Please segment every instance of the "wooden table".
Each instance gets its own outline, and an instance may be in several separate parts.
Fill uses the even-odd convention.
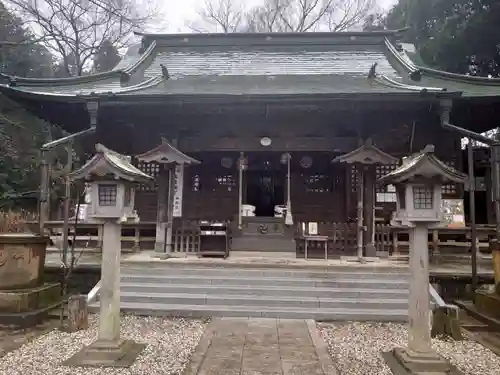
[[[305,258],[307,261],[308,257],[308,243],[311,242],[322,242],[324,245],[324,259],[328,259],[328,242],[329,238],[328,236],[312,235],[306,235],[305,237],[304,235],[305,245],[304,243]]]

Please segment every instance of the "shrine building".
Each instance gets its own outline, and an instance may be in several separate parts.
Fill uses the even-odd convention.
[[[122,154],[133,156],[138,167],[156,179],[155,185],[142,185],[136,193],[135,203],[141,221],[156,226],[156,248],[162,247],[166,222],[196,221],[226,222],[231,230],[232,250],[275,246],[283,251],[295,251],[294,239],[298,232],[317,232],[318,223],[357,223],[365,227],[363,247],[373,242],[374,222],[388,222],[395,207],[395,191],[390,187],[377,186],[375,180],[397,167],[402,158],[423,149],[428,144],[434,145],[437,158],[462,171],[461,136],[444,129],[441,124],[448,123],[480,133],[498,126],[500,110],[500,79],[468,76],[439,71],[425,66],[412,45],[398,42],[403,31],[330,33],[139,34],[142,43],[131,47],[116,68],[108,72],[73,78],[35,79],[4,75],[0,89],[3,94],[21,104],[34,114],[73,133],[97,126],[92,141]],[[462,198],[463,187],[449,185],[444,188],[445,198]],[[258,243],[265,236],[275,242]]]

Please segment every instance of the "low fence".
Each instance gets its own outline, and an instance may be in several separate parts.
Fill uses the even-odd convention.
[[[316,229],[314,234],[328,238],[315,241],[313,236],[308,236],[308,252],[311,257],[319,257],[324,258],[326,244],[328,257],[337,257],[341,255],[355,255],[357,251],[357,223],[342,223],[328,222],[308,223],[300,222],[295,225],[295,240],[298,257],[304,257],[305,239],[309,234],[308,229],[311,223]],[[429,231],[429,249],[432,255],[441,254],[469,254],[471,246],[470,227],[461,228],[442,228]],[[123,223],[121,239],[123,252],[134,252],[154,249],[156,222],[151,222]],[[389,255],[408,254],[409,244],[409,238],[407,230],[384,224],[377,224],[375,228],[375,246],[378,253]],[[175,219],[173,229],[173,253],[198,253],[200,246],[200,235],[199,220]],[[102,224],[94,222],[78,222],[76,227],[75,248],[80,251],[101,253],[102,248]],[[478,249],[485,254],[488,250],[489,240],[495,237],[495,228],[491,226],[478,226]],[[59,240],[62,233],[63,221],[47,221],[46,226]],[[32,222],[33,229],[37,228],[38,223]],[[70,223],[70,231],[73,231],[74,223]],[[74,233],[70,233],[70,241]]]
[[[122,252],[137,252],[143,250],[153,250],[155,241],[156,227],[156,222],[140,222],[138,223],[126,223],[122,224],[121,238]],[[102,251],[102,243],[103,223],[83,221],[77,223],[75,231],[74,222],[70,222],[70,232],[69,239],[72,240],[75,235],[75,248],[78,252],[99,253]],[[176,253],[198,253],[200,242],[200,233],[198,221],[192,220],[174,220],[172,242],[173,247],[172,251]],[[57,244],[61,242],[61,238],[63,231],[63,221],[47,221],[45,225],[51,231],[53,241],[56,246],[49,248],[49,251],[59,251]],[[36,230],[38,223],[31,222],[32,230]]]
[[[337,257],[342,255],[351,256],[357,254],[357,223],[314,222],[316,223],[300,222],[296,224],[295,237],[298,257],[303,257],[306,239],[308,243],[308,256],[316,258],[325,258],[325,237],[329,237],[326,245],[328,257]],[[431,256],[451,254],[456,255],[469,254],[472,245],[470,227],[463,227],[459,228],[442,228],[429,230],[429,249]],[[409,235],[406,229],[393,227],[386,224],[375,224],[374,244],[378,255],[404,255],[409,253]],[[490,240],[495,237],[495,226],[481,225],[477,229],[477,246],[480,252],[487,254]],[[314,228],[313,235],[309,232]],[[317,235],[319,240],[314,240]]]

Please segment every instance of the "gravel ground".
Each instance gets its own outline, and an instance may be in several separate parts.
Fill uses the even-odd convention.
[[[331,355],[342,375],[393,375],[380,355],[380,351],[389,351],[395,347],[404,347],[407,342],[407,326],[403,324],[379,323],[365,323],[353,322],[342,324],[330,324],[322,323],[318,324],[319,332],[327,344]],[[494,353],[473,341],[444,341],[433,338],[433,347],[439,354],[448,359],[466,375],[498,375],[500,371],[500,357],[496,356]]]
[[[93,342],[97,336],[98,317],[92,314],[89,318],[90,329],[71,334],[55,330],[9,353],[0,360],[0,375],[7,375],[78,375],[82,374],[89,375],[145,375],[176,375],[180,374],[190,358],[203,333],[207,323],[202,320],[123,316],[121,322],[121,334],[123,339],[131,339],[149,344],[133,365],[128,369],[100,368],[83,368],[60,366],[61,362],[69,358],[84,346]]]

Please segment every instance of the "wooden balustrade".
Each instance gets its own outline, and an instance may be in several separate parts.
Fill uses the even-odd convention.
[[[324,240],[315,241],[311,234],[328,237],[327,250],[327,258],[335,258],[343,255],[352,256],[357,254],[357,227],[355,223],[316,222],[312,225],[318,229],[313,233],[308,232],[309,222],[298,222],[295,227],[296,252],[298,257],[304,257],[305,241],[307,236],[309,257],[324,258],[325,250]],[[429,231],[429,250],[432,255],[443,255],[450,254],[459,255],[468,254],[471,248],[470,233],[470,227],[461,228],[442,228]],[[127,223],[122,225],[122,252],[128,252],[154,249],[156,222],[140,222],[138,223]],[[408,253],[409,245],[408,232],[404,229],[392,227],[386,224],[376,224],[375,237],[375,246],[379,255],[404,255]],[[199,220],[175,219],[173,233],[173,253],[195,254],[199,252],[200,240]],[[95,222],[78,222],[76,230],[76,246],[77,251],[96,252],[102,252],[102,224]],[[488,251],[489,240],[495,236],[495,227],[482,225],[478,229],[478,250],[484,253]],[[63,221],[48,221],[45,226],[56,236],[62,235]],[[70,221],[70,239],[73,238],[73,223]],[[32,222],[33,231],[37,229],[38,223]]]
[[[311,224],[315,230],[312,237],[308,230],[310,223],[300,221],[296,226],[295,236],[297,253],[297,257],[303,257],[306,237],[308,241],[308,257],[324,258],[324,244],[323,240],[314,241],[314,235],[329,237],[328,246],[328,257],[352,256],[357,254],[357,227],[355,223],[316,222]],[[440,228],[429,231],[429,249],[431,256],[451,254],[456,255],[468,254],[471,248],[470,227],[461,228]],[[375,224],[375,247],[379,255],[401,255],[408,254],[409,246],[409,237],[407,229],[396,228],[386,224]],[[489,247],[489,240],[495,237],[495,230],[494,226],[480,225],[477,230],[478,234],[477,243],[480,252],[487,252]]]
[[[155,236],[156,226],[156,222],[140,222],[138,223],[126,223],[122,224],[122,232],[121,236],[122,252],[134,252],[144,250],[150,250],[154,249]],[[199,230],[197,224],[198,221],[190,220],[174,220],[173,237],[173,253],[197,253],[199,248]],[[98,253],[102,251],[102,223],[86,221],[77,223],[76,230],[75,245],[76,251],[94,252]],[[50,230],[54,239],[63,233],[63,221],[47,221],[46,228]],[[73,239],[74,222],[70,222],[70,231],[69,240]],[[37,230],[38,222],[30,222],[33,231]],[[58,248],[49,248],[49,250],[58,251]],[[61,241],[52,241],[56,243]]]

